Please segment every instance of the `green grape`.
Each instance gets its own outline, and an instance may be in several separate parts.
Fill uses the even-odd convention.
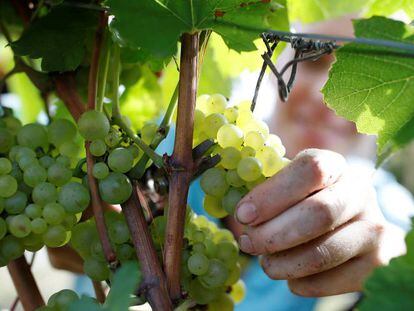
[[[92,279],[96,281],[103,281],[109,278],[110,271],[106,263],[97,260],[92,258],[89,258],[84,261],[83,268],[85,273]]]
[[[111,241],[117,244],[121,244],[125,243],[129,240],[130,236],[129,230],[125,222],[126,221],[117,221],[110,223],[108,226],[108,231]]]
[[[266,145],[274,148],[278,153],[280,157],[283,157],[285,155],[286,151],[286,150],[282,143],[281,139],[277,135],[273,134],[269,134],[268,138],[267,138],[265,143]]]
[[[239,113],[237,107],[227,107],[224,112],[224,116],[225,116],[229,123],[235,123],[237,119]]]
[[[104,141],[99,139],[100,140],[93,140],[91,143],[89,148],[92,155],[96,157],[102,156],[105,154],[106,150],[106,145]]]
[[[7,153],[11,149],[15,142],[14,136],[12,134],[9,130],[4,128],[0,128],[0,153]]]
[[[105,261],[105,259],[103,249],[100,240],[98,240],[91,243],[91,248],[90,252],[92,257],[93,258],[99,261]]]
[[[16,181],[21,182],[23,179],[23,174],[18,165],[17,162],[12,162],[12,169],[10,173],[10,175],[16,179]]]
[[[47,155],[44,156],[39,159],[39,161],[40,165],[47,169],[55,163],[55,160],[51,157]]]
[[[241,154],[239,150],[233,147],[227,147],[220,151],[221,160],[220,163],[225,169],[236,169],[239,161],[241,160]]]
[[[111,128],[109,132],[105,137],[104,140],[106,144],[109,148],[113,148],[117,146],[121,142],[122,136],[121,132],[117,129],[112,127]]]
[[[107,177],[109,173],[109,169],[107,165],[103,162],[99,162],[94,164],[92,173],[95,178],[99,179],[103,179]]]
[[[270,146],[265,146],[258,150],[256,154],[256,158],[262,163],[263,167],[263,174],[265,177],[269,177],[274,175],[275,174],[281,169],[283,168],[284,164],[282,159],[276,149]]]
[[[242,271],[241,266],[239,263],[235,263],[237,264],[233,265],[229,272],[229,275],[225,283],[226,286],[230,286],[234,284],[240,279]]]
[[[208,239],[203,242],[205,246],[206,250],[205,249],[205,254],[210,258],[214,258],[216,257],[217,249],[217,245],[212,240]]]
[[[56,186],[62,186],[66,184],[71,180],[72,176],[72,171],[61,163],[55,163],[49,167],[47,171],[47,177],[48,181]]]
[[[207,273],[209,266],[209,260],[206,256],[201,253],[194,253],[194,254],[190,256],[187,263],[189,271],[193,274],[196,275],[202,275],[206,273]]]
[[[130,145],[127,149],[132,155],[134,159],[138,159],[139,158],[143,155],[143,151],[135,144],[131,144],[133,145]]]
[[[203,242],[205,239],[205,235],[203,231],[201,230],[195,230],[197,231],[193,232],[192,237],[193,241],[196,242]]]
[[[238,175],[244,180],[248,182],[253,181],[260,177],[262,173],[262,166],[261,162],[257,159],[253,157],[248,157],[244,158],[238,163],[237,170]]]
[[[88,189],[81,184],[77,182],[69,182],[62,187],[58,197],[58,201],[64,208],[67,213],[74,214],[82,212],[86,209],[90,201],[90,197]]]
[[[237,170],[228,170],[226,174],[226,181],[230,186],[237,187],[242,187],[245,183],[243,179],[241,179],[237,172]]]
[[[249,182],[247,182],[245,186],[249,191],[256,187],[257,186],[262,183],[266,180],[266,177],[262,175],[260,175],[256,180]]]
[[[196,100],[196,108],[205,114],[209,114],[207,112],[207,102],[209,101],[210,95],[203,94],[203,95],[198,96]]]
[[[194,243],[193,246],[192,251],[195,253],[204,253],[206,250],[206,248],[204,244],[200,242],[196,242],[198,243]]]
[[[5,199],[1,197],[0,198],[0,214],[2,213],[5,207]]]
[[[252,147],[253,149],[258,150],[264,146],[265,140],[262,134],[256,131],[250,131],[245,135],[244,144],[246,146]]]
[[[234,309],[234,302],[232,298],[228,294],[224,293],[221,293],[215,300],[211,301],[208,305],[208,311],[233,311]]]
[[[30,234],[31,230],[31,222],[29,218],[25,215],[24,214],[20,214],[12,217],[10,222],[9,225],[9,230],[11,234],[19,238],[22,238]]]
[[[90,221],[84,222],[78,224],[73,228],[72,232],[71,243],[74,248],[83,256],[89,256],[90,252],[90,241],[98,239],[97,233],[94,227],[94,223]]]
[[[127,176],[121,173],[115,172],[111,172],[106,178],[99,181],[99,189],[102,199],[108,203],[113,204],[121,204],[125,202],[130,196],[132,192],[132,186]]]
[[[64,166],[69,168],[71,164],[71,162],[70,158],[64,155],[61,155],[56,158],[56,163],[58,163]]]
[[[47,203],[43,209],[42,214],[43,217],[46,222],[52,225],[56,225],[61,223],[63,220],[65,216],[65,210],[61,204],[55,203]]]
[[[78,222],[78,218],[73,214],[66,214],[61,224],[68,230],[72,229],[74,225]]]
[[[205,105],[206,112],[209,114],[218,113],[223,113],[227,105],[227,100],[223,95],[219,94],[212,94],[208,99]]]
[[[5,210],[8,214],[13,215],[19,214],[23,212],[27,204],[27,198],[26,194],[20,191],[17,191],[14,195],[10,197],[5,200]]]
[[[128,244],[121,244],[116,246],[116,251],[117,257],[120,261],[124,261],[128,260],[134,256],[135,251],[133,247]]]
[[[218,130],[224,125],[228,123],[228,122],[222,114],[214,113],[205,118],[203,126],[203,132],[205,132],[209,138],[216,138]]]
[[[151,232],[152,236],[156,242],[157,241],[159,244],[163,243],[163,242],[165,238],[166,222],[166,217],[164,216],[158,216],[160,217],[156,217],[151,224]]]
[[[240,111],[247,111],[251,112],[251,108],[252,102],[249,100],[244,100],[240,102],[237,106]]]
[[[34,187],[32,194],[32,198],[34,202],[34,203],[38,204],[42,206],[46,205],[47,203],[54,202],[57,200],[57,191],[55,186],[50,183],[46,182],[43,182]]]
[[[198,278],[194,278],[196,279],[191,280],[189,286],[189,296],[199,304],[206,304],[212,301],[217,298],[220,293],[220,291],[223,289],[219,288],[213,288],[213,289],[205,287],[203,284]]]
[[[269,129],[266,123],[260,120],[252,119],[242,126],[240,126],[245,134],[246,134],[252,131],[256,131],[263,135],[263,136],[266,140],[269,134]]]
[[[30,147],[18,146],[18,148],[14,150],[15,156],[14,160],[19,161],[21,157],[29,157],[35,159],[36,159],[36,155],[35,151],[29,148]],[[9,157],[11,158],[12,151],[11,151]]]
[[[47,231],[48,226],[46,221],[42,218],[36,218],[32,220],[30,226],[32,232],[36,234],[42,234]]]
[[[221,260],[227,267],[231,267],[237,262],[238,258],[239,249],[235,242],[231,241],[220,241],[217,245],[217,259]]]
[[[16,259],[21,256],[22,256],[24,252],[24,248],[20,240],[17,238],[11,235],[7,235],[7,236],[0,240],[0,255],[2,255],[9,261]]]
[[[226,241],[234,241],[234,237],[231,231],[230,231],[226,229],[219,229],[219,231],[215,234],[213,238],[214,242],[219,243],[217,242]]]
[[[217,140],[219,144],[222,148],[231,147],[240,148],[240,147],[243,142],[243,131],[235,125],[233,124],[224,124],[224,125],[220,127],[217,133]]]
[[[48,227],[47,231],[42,235],[43,240],[45,245],[49,247],[60,247],[64,245],[69,241],[70,237],[70,232],[65,230],[65,228],[61,225],[56,225]]]
[[[14,135],[16,135],[18,131],[22,126],[22,125],[21,121],[17,118],[13,116],[6,116],[8,117],[4,117],[3,120],[5,123],[8,130]]]
[[[48,136],[45,127],[39,124],[32,123],[24,126],[18,131],[17,136],[17,140],[20,145],[30,147],[28,148],[35,149],[41,147],[48,147]]]
[[[195,132],[194,136],[196,136],[196,133],[199,134],[201,130],[202,126],[200,125],[202,125],[204,121],[206,116],[205,115],[201,110],[197,109],[195,109],[194,118],[194,132]]]
[[[236,125],[241,128],[243,129],[250,121],[254,119],[253,113],[249,110],[241,110],[239,105],[239,114],[236,120]]]
[[[61,311],[67,310],[70,304],[75,301],[79,300],[79,299],[78,295],[74,291],[67,289],[63,289],[49,297],[47,304],[47,306],[53,308],[53,310],[63,310]]]
[[[133,165],[134,159],[131,153],[128,149],[124,148],[117,148],[110,153],[108,157],[108,164],[109,168],[115,172],[124,173],[128,172],[132,167]]]
[[[221,204],[224,210],[230,215],[234,215],[235,209],[237,204],[245,194],[245,192],[235,188],[231,188],[221,200]]]
[[[10,174],[9,173],[11,172],[12,168],[12,164],[9,159],[5,158],[0,158],[0,175]]]
[[[238,280],[233,286],[232,284],[232,289],[230,293],[230,295],[234,301],[236,303],[240,303],[244,298],[246,294],[246,288],[244,283],[242,280]]]
[[[80,151],[80,147],[76,142],[72,141],[65,141],[67,142],[63,142],[59,147],[59,150],[60,154],[72,158],[76,158]]]
[[[26,184],[31,187],[34,187],[39,184],[46,181],[47,177],[47,171],[43,167],[38,164],[29,167],[25,170],[23,175],[23,179]]]
[[[34,219],[40,217],[41,217],[42,213],[42,208],[38,205],[34,203],[27,205],[24,211],[25,215],[32,219]]]
[[[6,221],[2,218],[0,216],[0,240],[4,238],[3,237],[7,234],[7,226]]]
[[[20,168],[24,171],[29,168],[36,165],[39,165],[39,163],[37,159],[29,155],[22,155],[24,156],[20,156],[18,162]]]
[[[110,124],[106,116],[103,112],[91,110],[82,114],[78,121],[78,128],[80,133],[84,138],[86,140],[91,141],[99,139],[104,139],[108,133],[110,129]]]
[[[242,147],[242,148],[240,152],[241,154],[241,158],[251,157],[255,157],[256,151],[256,150],[249,146],[246,146]]]
[[[48,138],[50,142],[54,145],[58,147],[63,143],[68,141],[72,141],[75,137],[77,132],[77,130],[74,124],[70,121],[66,119],[55,119],[48,127]]]
[[[4,175],[0,176],[0,197],[7,198],[11,196],[16,193],[17,189],[18,189],[18,185],[16,180],[13,176],[9,175]]]
[[[144,124],[141,130],[141,138],[145,143],[149,145],[152,141],[156,134],[158,129],[158,125],[155,123],[147,122],[149,123]]]
[[[216,259],[212,259],[209,261],[209,265],[207,273],[201,276],[200,280],[203,284],[205,286],[208,288],[222,286],[228,278],[229,272],[226,266],[220,260]]]
[[[229,186],[226,181],[226,172],[219,168],[211,168],[202,174],[200,182],[201,187],[206,194],[217,197],[222,197],[227,191]]]
[[[207,194],[204,198],[203,205],[204,209],[207,213],[213,217],[218,218],[222,218],[228,215],[226,211],[222,208],[221,200],[215,197],[208,195]]]

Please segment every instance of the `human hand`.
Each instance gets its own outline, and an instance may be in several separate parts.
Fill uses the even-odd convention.
[[[299,295],[317,297],[361,290],[363,281],[376,266],[385,264],[392,258],[405,252],[404,233],[399,229],[385,221],[377,204],[375,191],[370,181],[370,176],[364,176],[348,167],[344,158],[338,154],[327,150],[309,149],[298,154],[293,161],[276,175],[254,189],[239,202],[236,211],[236,217],[239,222],[245,225],[244,232],[239,238],[240,250],[253,255],[262,255],[261,264],[266,274],[273,279],[286,279],[292,292]]]

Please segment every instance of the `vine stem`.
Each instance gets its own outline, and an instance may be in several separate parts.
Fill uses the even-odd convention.
[[[186,208],[188,191],[194,170],[194,162],[192,154],[192,148],[195,104],[196,102],[198,57],[199,49],[199,33],[194,34],[183,34],[181,40],[181,53],[177,119],[175,140],[173,153],[169,160],[170,169],[169,196],[169,207],[167,213],[167,222],[165,242],[164,261],[164,269],[166,274],[171,299],[175,300],[181,298],[180,279],[180,272],[181,256],[183,245],[184,228]]]
[[[35,310],[40,307],[45,305],[44,301],[41,295],[28,263],[23,254],[22,256],[10,262],[7,266],[11,277],[17,292],[20,300],[23,306],[24,310],[29,311]]]
[[[76,122],[85,110],[85,106],[82,101],[77,91],[73,74],[69,73],[67,74],[61,74],[55,78],[55,85],[57,93],[63,101]]]
[[[122,206],[123,212],[129,229],[136,253],[137,257],[139,260],[144,279],[143,288],[150,304],[154,310],[167,311],[172,310],[172,305],[169,298],[166,280],[151,237],[142,209],[138,194],[139,187],[137,182],[135,181],[133,185],[133,191],[131,197]]]
[[[106,298],[106,296],[101,282],[100,281],[96,281],[92,280],[92,283],[94,290],[96,298],[99,303],[104,303]]]

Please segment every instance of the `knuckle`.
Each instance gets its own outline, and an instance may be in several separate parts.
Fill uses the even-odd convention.
[[[331,204],[328,200],[325,200],[321,198],[316,198],[318,199],[314,199],[312,203],[310,208],[311,208],[314,215],[315,219],[319,219],[318,220],[319,225],[323,231],[333,229],[333,227],[336,221],[336,217],[334,212],[332,211]]]

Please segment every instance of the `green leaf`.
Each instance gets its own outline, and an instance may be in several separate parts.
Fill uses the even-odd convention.
[[[413,99],[414,95],[414,58],[401,54],[400,50],[353,44],[348,44],[339,50],[336,55],[337,59],[330,71],[329,78],[322,91],[328,106],[335,110],[337,114],[356,123],[359,132],[378,135],[378,156],[381,161],[386,153],[391,153],[400,148],[414,137],[413,125],[414,111]],[[357,37],[376,38],[408,43],[414,43],[414,27],[406,25],[404,23],[380,17],[373,17],[367,20],[358,20],[354,22],[355,33]]]
[[[252,41],[259,36],[260,31],[252,31],[251,29],[262,28],[268,28],[273,21],[271,17],[283,8],[276,0],[264,1],[259,0],[248,2],[244,0],[212,0],[208,1],[180,0],[173,1],[163,0],[142,0],[138,1],[118,0],[108,0],[108,4],[111,12],[115,17],[111,26],[116,38],[124,45],[143,49],[158,57],[165,57],[173,55],[176,51],[179,38],[183,32],[190,33],[207,29],[212,29],[221,35],[229,47],[238,51],[254,50],[255,46]]]
[[[367,0],[294,0],[287,0],[288,5],[289,17],[290,21],[299,21],[305,23],[310,23],[330,19],[352,13],[355,13],[359,11],[371,1]]]
[[[87,10],[75,7],[61,5],[54,8],[45,16],[34,21],[30,26],[23,34],[20,39],[11,44],[16,54],[23,56],[28,56],[34,59],[42,58],[41,65],[43,71],[58,71],[60,72],[74,70],[80,65],[84,58],[87,44],[87,39],[91,38],[97,24],[97,12],[93,10]]]
[[[414,2],[411,0],[375,0],[371,5],[366,15],[368,16],[377,15],[381,15],[388,16],[402,9],[409,17],[414,18]]]
[[[109,293],[104,305],[104,309],[108,310],[112,310],[127,311],[130,304],[130,298],[133,293],[137,288],[141,280],[141,272],[140,274],[138,263],[133,261],[124,263],[114,276],[110,292]]]
[[[371,275],[367,280],[364,287],[364,299],[357,309],[361,311],[376,311],[380,309],[381,311],[408,310],[414,310],[414,250],[414,228],[408,234],[406,238],[407,254],[391,260],[389,265],[375,269]]]

